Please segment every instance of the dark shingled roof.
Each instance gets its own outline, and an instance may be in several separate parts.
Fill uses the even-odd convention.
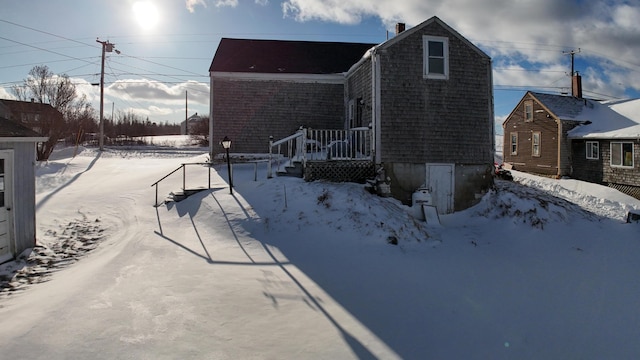
[[[21,137],[38,138],[43,136],[36,132],[20,124],[14,122],[3,117],[0,117],[0,138],[12,138]]]
[[[210,67],[210,71],[223,72],[309,74],[334,74],[347,72],[350,68],[362,58],[364,54],[377,44],[329,42],[293,41],[273,40],[254,40],[222,38]]]
[[[23,113],[25,114],[30,113],[53,114],[56,110],[49,104],[31,101],[32,102],[26,101],[11,100],[5,99],[0,99],[0,103],[1,102],[11,110],[14,114],[19,114]]]

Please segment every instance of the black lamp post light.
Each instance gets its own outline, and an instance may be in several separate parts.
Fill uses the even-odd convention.
[[[230,194],[234,194],[232,189],[233,187],[232,180],[231,167],[230,163],[229,150],[231,145],[231,141],[226,135],[221,142],[221,144],[226,152],[226,156],[228,168],[228,177]]]

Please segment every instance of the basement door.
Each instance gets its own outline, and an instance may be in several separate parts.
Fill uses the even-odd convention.
[[[13,152],[9,150],[0,150],[0,263],[4,262],[13,258],[12,243],[12,234],[13,226],[11,213],[12,199],[12,181],[13,176],[12,171],[13,170],[12,166]]]
[[[432,197],[433,205],[436,206],[438,214],[445,214],[453,212],[454,178],[454,164],[448,164],[426,163],[426,183]]]

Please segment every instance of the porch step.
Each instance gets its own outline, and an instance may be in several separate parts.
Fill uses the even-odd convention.
[[[284,171],[278,171],[276,175],[280,176],[303,177],[304,170],[301,162],[295,161],[290,165],[284,166]]]
[[[173,192],[170,192],[168,197],[165,202],[179,202],[185,199],[194,194],[195,194],[208,189],[205,187],[198,187],[200,188],[186,189]]]

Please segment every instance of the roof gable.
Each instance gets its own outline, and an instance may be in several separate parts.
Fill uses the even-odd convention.
[[[574,120],[579,121],[588,120],[582,118],[584,109],[593,109],[598,104],[596,101],[570,96],[549,94],[533,92],[528,93],[556,117],[561,120]]]
[[[579,138],[588,139],[631,139],[640,137],[640,99],[630,99],[618,101],[598,101],[570,96],[549,94],[533,92],[528,92],[518,104],[519,107],[525,99],[532,98],[545,108],[556,118],[563,121],[572,121],[581,124],[568,132],[569,137],[575,139]]]
[[[335,74],[347,72],[351,66],[357,62],[375,44],[357,43],[266,40],[255,40],[222,38],[209,69],[210,72],[274,73],[281,74]]]
[[[394,37],[386,41],[379,45],[379,48],[386,48],[391,46],[399,42],[415,33],[420,31],[426,27],[433,24],[437,24],[467,45],[468,47],[472,49],[480,55],[485,58],[490,59],[490,57],[479,48],[468,40],[458,32],[436,16],[434,16],[408,30],[402,32]]]

